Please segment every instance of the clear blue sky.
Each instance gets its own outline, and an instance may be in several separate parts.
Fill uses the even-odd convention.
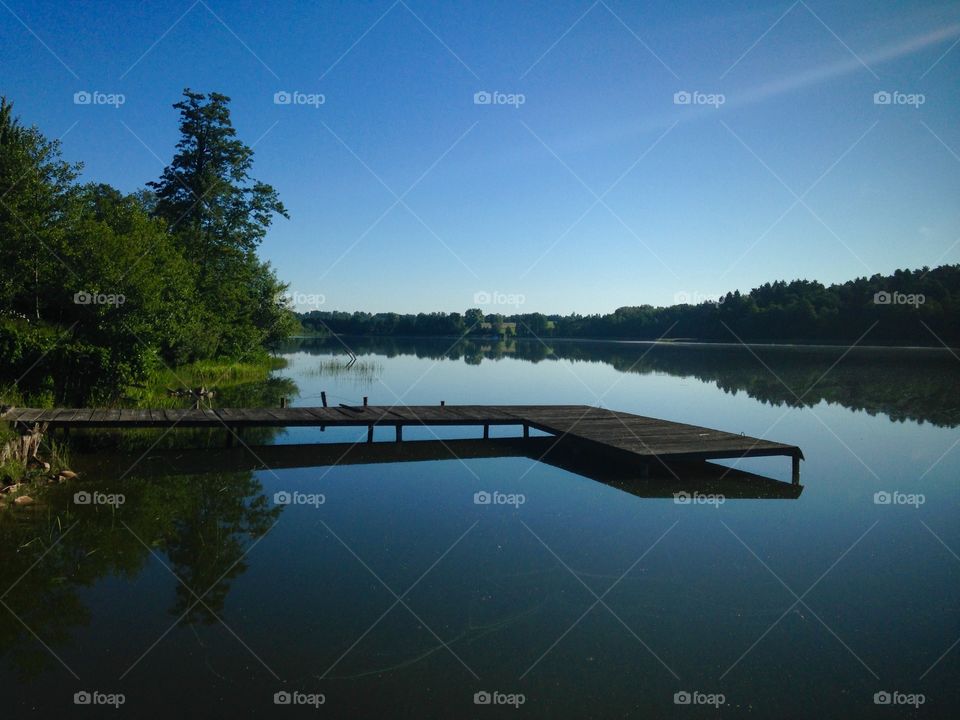
[[[897,268],[960,262],[960,4],[936,2],[682,2],[659,4],[576,1],[271,3],[179,0],[151,3],[0,0],[0,91],[11,98],[22,118],[62,141],[66,158],[85,162],[84,178],[134,191],[159,175],[177,140],[176,102],[183,88],[229,94],[239,135],[256,149],[254,176],[276,186],[292,217],[275,223],[260,251],[297,293],[324,295],[324,309],[417,311],[466,309],[478,292],[523,295],[525,311],[602,313],[626,304],[671,304],[679,292],[697,298],[778,279],[811,278],[827,283]],[[74,104],[78,91],[124,94],[123,106]],[[323,94],[322,106],[274,104],[277,91]],[[523,105],[473,103],[479,91],[523,94]],[[723,95],[724,104],[675,104],[674,94],[683,91]],[[875,92],[904,93],[889,104],[875,104]]]

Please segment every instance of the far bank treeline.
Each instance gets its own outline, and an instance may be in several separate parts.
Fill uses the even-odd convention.
[[[302,327],[320,334],[395,336],[427,335],[438,336],[460,335],[654,340],[662,337],[720,342],[783,342],[852,344],[862,337],[860,344],[942,346],[960,347],[960,265],[946,265],[933,269],[899,270],[890,276],[876,275],[829,286],[806,280],[770,282],[747,293],[729,292],[720,301],[657,307],[649,305],[622,307],[609,314],[560,316],[537,313],[490,313],[476,308],[460,313],[411,314],[313,311],[299,315]]]
[[[183,99],[172,107],[179,111],[180,138],[171,161],[157,180],[135,194],[126,194],[106,184],[79,184],[81,166],[63,161],[58,141],[49,140],[36,127],[22,124],[7,99],[0,100],[0,384],[6,387],[0,402],[28,398],[33,402],[106,402],[160,368],[208,358],[261,359],[270,343],[289,335],[297,323],[282,298],[286,287],[255,253],[275,215],[287,215],[273,187],[250,178],[253,151],[236,136],[229,114],[229,98],[216,93],[203,94],[185,90]]]

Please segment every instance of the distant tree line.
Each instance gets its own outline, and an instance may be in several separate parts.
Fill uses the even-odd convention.
[[[59,142],[47,139],[35,126],[22,125],[6,98],[0,99],[0,379],[6,385],[17,380],[16,393],[53,401],[91,402],[108,400],[119,388],[141,381],[161,363],[173,365],[204,358],[250,358],[297,327],[282,297],[286,288],[255,252],[275,215],[287,216],[273,188],[250,178],[253,151],[235,136],[226,96],[187,91],[178,103],[180,136],[174,155],[160,177],[135,194],[126,194],[106,184],[77,182],[82,166],[63,161]]]
[[[660,338],[724,342],[780,342],[850,344],[865,334],[862,344],[938,346],[942,342],[953,347],[960,346],[960,265],[946,265],[933,269],[899,270],[891,275],[875,275],[828,286],[818,282],[802,280],[767,283],[746,293],[730,292],[713,302],[656,307],[648,305],[621,307],[612,313],[589,315],[545,315],[540,313],[486,314],[476,308],[460,313],[426,313],[414,314],[314,311],[299,315],[303,328],[316,333],[382,336],[497,336],[652,340]]]

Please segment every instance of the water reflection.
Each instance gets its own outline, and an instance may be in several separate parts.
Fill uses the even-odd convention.
[[[35,675],[58,664],[36,637],[55,649],[68,643],[73,631],[90,623],[91,611],[81,599],[82,590],[112,576],[128,580],[140,575],[156,551],[180,579],[169,613],[181,625],[216,622],[233,581],[248,568],[243,559],[247,547],[268,531],[283,510],[268,503],[261,484],[250,472],[220,472],[211,474],[165,477],[161,483],[139,476],[122,482],[88,482],[70,486],[49,486],[37,494],[37,505],[6,512],[0,521],[0,587],[7,589],[2,601],[19,621],[9,617],[0,623],[0,655],[24,675]],[[122,498],[122,504],[77,504],[73,496],[77,491]]]
[[[407,338],[350,338],[345,340],[357,355],[414,356],[418,358],[462,360],[469,365],[508,357],[535,363],[556,360],[608,364],[620,372],[641,374],[662,373],[711,383],[728,394],[746,393],[751,398],[776,406],[814,405],[824,402],[875,415],[880,414],[899,422],[910,420],[946,428],[960,426],[960,375],[957,371],[957,359],[947,350],[917,349],[757,346],[658,343],[514,340],[502,342],[487,340],[431,340]],[[344,353],[343,344],[339,339],[308,339],[290,341],[283,350],[323,356]]]
[[[795,499],[802,493],[802,486],[775,480],[753,473],[708,462],[682,461],[654,461],[647,465],[637,458],[622,459],[615,453],[588,449],[580,444],[559,442],[553,437],[497,438],[486,440],[423,440],[410,442],[330,443],[234,448],[213,452],[199,449],[153,452],[138,464],[138,476],[152,477],[228,469],[236,472],[264,470],[456,460],[464,461],[482,458],[527,458],[618,489],[635,496],[653,498],[673,498],[680,494],[701,496],[722,494],[729,499]],[[129,456],[102,454],[90,461],[88,473],[117,473],[129,462]]]
[[[73,631],[89,623],[92,613],[81,598],[81,590],[113,576],[130,580],[140,575],[155,553],[177,578],[174,600],[167,612],[181,625],[218,623],[233,581],[247,570],[246,550],[274,526],[285,506],[272,503],[254,474],[256,470],[515,457],[530,458],[642,498],[717,497],[721,493],[724,499],[797,499],[804,488],[708,463],[681,463],[653,467],[642,477],[636,463],[624,463],[583,450],[557,445],[552,437],[520,439],[463,440],[269,446],[211,451],[203,449],[154,450],[137,465],[136,476],[123,481],[83,482],[68,487],[53,485],[38,494],[38,505],[6,513],[0,525],[0,587],[11,588],[2,600],[23,622],[0,622],[0,655],[24,675],[35,675],[56,665],[55,656],[32,637],[34,633],[53,649],[69,644]],[[130,464],[131,455],[123,453],[98,453],[77,466],[85,477],[119,477]],[[75,492],[123,498],[118,504],[76,504]]]

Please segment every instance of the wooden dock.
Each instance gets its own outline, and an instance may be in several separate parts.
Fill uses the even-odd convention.
[[[528,437],[531,428],[556,436],[561,443],[585,445],[592,450],[602,450],[619,458],[645,462],[705,460],[771,456],[791,457],[793,484],[799,484],[799,463],[803,456],[800,447],[723,431],[582,405],[513,405],[503,406],[469,405],[441,406],[370,406],[188,409],[46,409],[12,408],[1,414],[0,418],[25,430],[38,425],[50,428],[223,428],[234,431],[249,427],[368,427],[367,440],[373,442],[374,427],[393,427],[397,443],[402,441],[403,428],[413,426],[482,426],[484,439],[488,438],[490,426],[522,426],[524,438]]]

